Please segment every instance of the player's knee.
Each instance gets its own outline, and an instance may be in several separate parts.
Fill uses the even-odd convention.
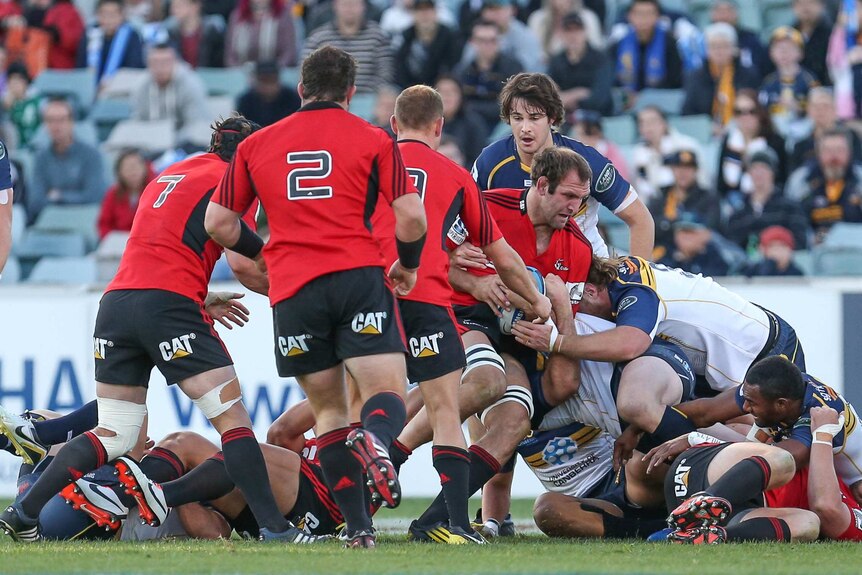
[[[481,399],[483,405],[488,405],[496,401],[502,396],[506,389],[505,362],[492,346],[487,344],[477,344],[468,347],[465,351],[467,362],[462,377],[462,384],[470,385],[474,394]]]
[[[196,445],[204,442],[209,443],[206,439],[194,432],[186,431],[179,431],[170,433],[157,443],[157,447],[170,451],[179,457],[181,461],[186,461],[186,454],[190,451],[194,450]]]
[[[786,484],[794,475],[796,471],[796,463],[791,453],[782,449],[770,449],[767,458],[771,468],[771,474],[770,487],[776,487]]]
[[[95,435],[104,447],[109,461],[121,456],[134,448],[138,441],[141,429],[147,413],[146,405],[122,400],[103,398],[97,398],[98,412],[98,427]]]
[[[798,510],[799,512],[795,513],[793,517],[786,520],[790,528],[792,541],[797,542],[804,542],[817,540],[820,533],[820,518],[814,513],[807,510]]]
[[[566,503],[565,499],[572,500],[567,496],[557,493],[545,492],[536,499],[533,509],[533,518],[539,530],[549,537],[571,537],[575,533],[580,533],[579,524],[575,517],[564,517],[560,510],[562,505]]]

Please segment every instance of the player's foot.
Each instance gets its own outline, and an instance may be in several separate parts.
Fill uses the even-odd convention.
[[[345,542],[343,546],[345,548],[365,548],[372,549],[376,548],[376,532],[372,529],[367,529],[354,532],[347,532]]]
[[[6,410],[0,404],[0,433],[7,437],[16,454],[20,456],[27,464],[36,465],[46,456],[48,448],[40,443],[35,437],[35,430],[33,424],[30,420]]]
[[[482,522],[482,509],[478,508],[475,520],[470,525],[486,539],[492,539],[498,537],[510,537],[516,535],[515,526],[511,518],[511,514],[507,514],[502,523],[491,517],[486,521]]]
[[[266,528],[259,529],[259,540],[264,543],[281,542],[295,544],[310,544],[329,539],[331,536],[323,536],[313,535],[290,524],[289,528],[283,532],[273,532]]]
[[[669,535],[675,531],[674,529],[670,528],[664,528],[649,535],[646,540],[648,542],[667,542]]]
[[[413,520],[408,529],[408,540],[427,543],[437,543],[448,544],[451,533],[447,522],[439,522],[426,526],[419,524],[417,520]]]
[[[449,538],[447,543],[451,545],[467,545],[474,544],[483,545],[488,542],[477,531],[470,529],[469,531],[457,526],[450,526],[448,530],[449,532]]]
[[[731,515],[732,509],[730,502],[723,498],[710,495],[703,493],[695,495],[684,501],[672,511],[667,520],[669,527],[679,530],[689,529],[700,526],[718,525]]]
[[[677,544],[706,545],[712,545],[724,543],[727,538],[727,532],[723,527],[716,525],[705,525],[685,530],[681,529],[671,532],[667,537],[667,541]]]
[[[104,527],[106,531],[115,531],[119,529],[123,520],[127,517],[128,509],[119,499],[115,492],[109,487],[103,486],[84,479],[80,479],[68,485],[60,492],[60,496],[75,509],[83,512],[90,516],[99,527]]]
[[[351,430],[347,437],[346,444],[353,452],[356,458],[363,464],[367,478],[367,483],[372,495],[372,501],[379,500],[384,507],[394,508],[399,505],[401,498],[401,489],[395,469],[388,455],[388,451],[372,433],[361,428]]]
[[[14,540],[22,542],[36,542],[42,540],[41,530],[37,519],[27,518],[21,510],[14,504],[6,508],[0,515],[0,529]]]
[[[164,495],[161,487],[146,476],[135,461],[127,457],[120,457],[115,461],[114,466],[120,482],[124,487],[126,493],[134,498],[137,504],[142,523],[158,527],[166,518],[169,510],[166,504]]]

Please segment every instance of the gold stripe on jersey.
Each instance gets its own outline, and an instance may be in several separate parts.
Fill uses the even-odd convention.
[[[487,184],[488,189],[493,189],[492,181],[497,171],[507,164],[515,160],[515,156],[511,156],[501,161],[496,165],[491,170],[488,177]]]
[[[521,169],[527,173],[531,175],[531,166],[529,166],[525,164],[522,162],[520,162]]]
[[[590,426],[585,426],[569,436],[576,444],[579,447],[588,443],[600,435],[603,431],[598,428]],[[544,450],[524,458],[525,462],[533,468],[539,468],[547,467],[548,463],[544,459]]]

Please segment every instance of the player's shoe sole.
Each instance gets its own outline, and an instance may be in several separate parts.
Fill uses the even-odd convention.
[[[394,466],[388,456],[388,452],[372,433],[360,428],[351,431],[346,438],[346,444],[364,467],[367,479],[367,484],[372,494],[372,499],[378,499],[383,506],[390,508],[395,508],[400,504],[401,496],[401,489]]]
[[[106,531],[116,531],[122,526],[122,520],[127,516],[127,510],[123,509],[119,501],[110,501],[105,495],[94,489],[99,486],[83,480],[79,480],[68,485],[60,492],[60,496],[75,510],[79,510],[91,517],[99,527],[104,527]],[[116,494],[111,493],[115,499]]]
[[[343,546],[344,548],[365,549],[376,549],[376,534],[373,529],[371,530],[363,530],[349,534],[346,538]]]
[[[701,545],[714,545],[724,543],[727,538],[727,532],[722,526],[715,525],[697,527],[685,530],[677,530],[670,533],[667,537],[667,541],[676,544]]]
[[[14,540],[20,542],[37,542],[42,540],[41,530],[38,521],[34,524],[30,524],[24,521],[19,514],[18,510],[13,506],[8,506],[0,515],[0,529]]]
[[[0,434],[6,436],[15,452],[22,458],[25,463],[32,465],[38,464],[47,454],[48,448],[25,434],[24,430],[28,428],[32,428],[32,423],[26,419],[16,414],[9,412],[0,405]]]
[[[683,502],[671,512],[667,520],[669,526],[677,530],[684,530],[702,526],[719,525],[732,514],[732,506],[726,499],[705,494],[697,494]]]
[[[266,543],[271,543],[278,542],[304,545],[317,543],[326,540],[331,539],[331,536],[325,535],[313,535],[302,530],[291,524],[287,530],[283,532],[273,532],[266,528],[261,528],[259,532],[259,541]]]
[[[150,480],[132,459],[125,457],[119,457],[114,464],[119,481],[124,487],[126,493],[134,498],[137,504],[142,523],[155,527],[160,525],[167,518],[168,510],[161,486]]]

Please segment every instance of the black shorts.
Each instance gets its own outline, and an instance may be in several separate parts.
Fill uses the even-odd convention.
[[[469,331],[478,331],[486,335],[495,348],[499,349],[503,335],[499,327],[498,318],[487,304],[483,303],[479,303],[471,306],[454,305],[453,308],[456,320],[459,326],[459,334],[463,334]]]
[[[393,294],[387,285],[382,268],[364,267],[328,274],[317,278],[306,284],[293,296],[276,304],[273,309],[276,363],[280,377],[299,376],[328,369],[348,358],[389,353],[402,353],[406,351],[403,330]]]
[[[97,381],[110,384],[148,387],[152,367],[157,367],[169,384],[174,384],[196,375],[218,368],[233,365],[233,361],[214,327],[212,318],[206,312],[202,304],[182,295],[162,290],[118,290],[107,292],[101,299],[94,332],[95,375]]]
[[[619,478],[612,469],[581,499],[596,499],[612,503],[623,513],[621,519],[626,525],[626,531],[636,537],[644,539],[650,535],[666,526],[666,513],[662,507],[653,507],[647,508],[630,503],[625,494],[626,479],[625,474],[625,468],[620,471]],[[605,532],[605,537],[615,538],[620,536]]]
[[[691,363],[682,348],[672,342],[658,338],[655,338],[646,351],[638,357],[656,357],[665,361],[677,374],[683,387],[681,402],[693,399],[696,377],[691,367]],[[616,400],[622,373],[629,362],[622,362],[614,365],[614,369],[610,385],[613,397]]]
[[[344,520],[339,509],[326,485],[323,472],[319,465],[309,462],[303,458],[301,463],[296,501],[292,510],[286,516],[298,527],[316,535],[334,535]]]
[[[451,308],[425,303],[406,300],[398,300],[399,306],[408,345],[407,372],[410,383],[422,382],[431,380],[464,368],[466,364],[465,354],[457,327],[455,318]]]
[[[712,460],[723,450],[733,443],[723,443],[721,444],[707,444],[687,449],[675,459],[666,476],[664,484],[665,497],[668,513],[684,501],[699,492],[706,490],[710,484],[708,480],[708,467]],[[733,516],[753,508],[763,507],[763,497],[759,496],[741,505],[735,505],[733,509]]]

